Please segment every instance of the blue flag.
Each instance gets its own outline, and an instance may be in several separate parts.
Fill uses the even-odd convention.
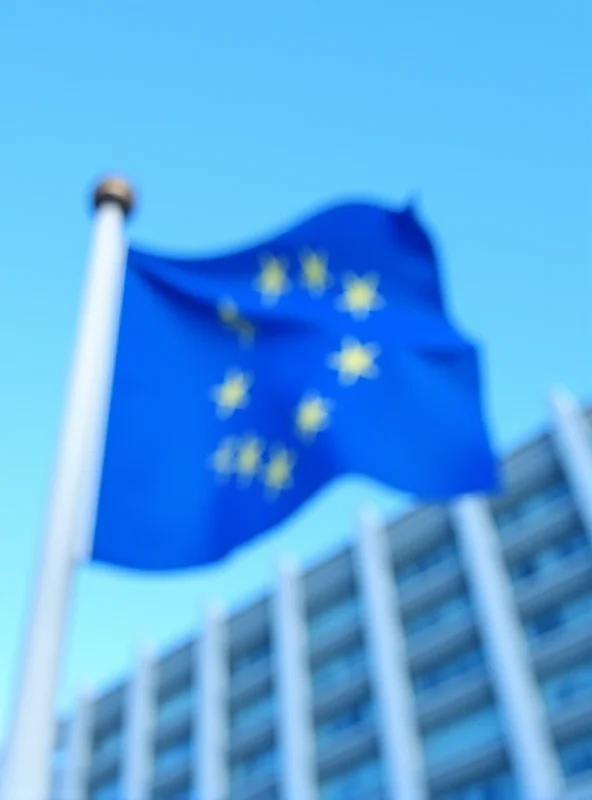
[[[496,485],[496,467],[482,415],[478,357],[475,346],[452,325],[443,300],[433,246],[411,208],[398,211],[376,205],[359,203],[336,206],[257,246],[215,258],[171,258],[135,249],[129,250],[92,559],[141,570],[169,570],[213,562],[284,520],[333,477],[347,473],[363,474],[426,499],[444,499],[461,493],[490,490]]]

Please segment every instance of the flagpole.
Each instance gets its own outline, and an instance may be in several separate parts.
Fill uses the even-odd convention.
[[[95,219],[86,281],[59,445],[36,581],[33,589],[27,630],[21,654],[13,712],[0,784],[0,800],[48,800],[59,668],[65,637],[75,564],[81,542],[90,540],[91,531],[80,528],[94,525],[94,511],[80,508],[81,502],[96,502],[97,489],[86,484],[98,480],[96,466],[102,454],[116,343],[124,273],[124,222],[133,205],[133,193],[128,183],[119,178],[109,178],[98,185],[94,193]]]

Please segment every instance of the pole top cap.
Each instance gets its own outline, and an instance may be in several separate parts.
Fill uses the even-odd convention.
[[[93,203],[95,208],[99,208],[104,202],[116,202],[127,216],[133,208],[135,200],[133,189],[130,183],[120,176],[110,176],[98,183],[93,194]]]

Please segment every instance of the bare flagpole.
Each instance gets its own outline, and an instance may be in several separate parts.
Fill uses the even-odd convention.
[[[0,800],[49,800],[50,772],[54,733],[54,719],[59,670],[67,624],[75,564],[82,542],[89,540],[91,531],[79,529],[94,524],[94,512],[80,508],[81,500],[89,503],[96,493],[86,482],[99,479],[95,466],[101,459],[111,385],[124,275],[124,222],[134,203],[131,185],[119,178],[109,178],[98,185],[94,193],[95,219],[87,276],[55,470],[36,580],[33,588],[28,626],[21,655],[13,713],[0,784]]]

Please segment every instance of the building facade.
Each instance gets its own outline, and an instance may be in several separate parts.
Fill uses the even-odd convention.
[[[143,652],[128,680],[98,696],[81,696],[71,718],[58,724],[52,800],[592,800],[592,409],[582,409],[567,394],[554,394],[549,429],[508,456],[504,463],[505,493],[496,498],[463,498],[451,506],[424,506],[386,523],[369,512],[360,517],[358,535],[333,557],[303,570],[287,559],[280,565],[276,585],[259,601],[232,613],[210,606],[202,630],[162,656]]]

